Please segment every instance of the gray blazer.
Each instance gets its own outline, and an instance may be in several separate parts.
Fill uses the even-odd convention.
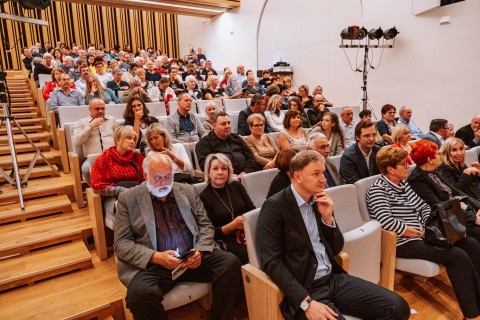
[[[336,132],[332,134],[331,140],[329,143],[329,148],[330,152],[329,156],[334,156],[343,154],[344,150],[344,148],[341,143],[341,139],[340,135]],[[310,135],[315,132],[320,132],[318,133],[326,134],[325,133],[321,127],[322,126],[316,126],[309,132],[309,136]]]
[[[438,148],[440,148],[442,144],[442,142],[433,132],[429,131],[429,132],[425,134],[422,138],[423,140],[427,140],[435,143],[436,145],[437,143]]]
[[[180,130],[180,123],[179,125],[180,117],[178,110],[169,115],[165,121],[164,125],[167,130],[171,136],[173,143],[183,143],[198,142],[200,139],[208,134],[208,131],[204,127],[202,123],[196,115],[189,112],[188,115],[194,126],[194,130],[189,133]]]
[[[146,181],[140,185],[125,191],[119,196],[114,226],[114,248],[118,261],[117,266],[118,276],[121,282],[127,287],[134,276],[138,271],[146,269],[151,257],[157,250],[155,221],[151,196],[146,186]],[[175,197],[179,209],[185,222],[193,235],[193,247],[198,250],[212,252],[214,248],[214,229],[209,219],[196,189],[192,185],[174,183],[172,191]]]

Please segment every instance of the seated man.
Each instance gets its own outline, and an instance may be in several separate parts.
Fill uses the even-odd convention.
[[[341,115],[340,126],[344,134],[345,142],[345,148],[347,148],[352,145],[356,142],[354,133],[356,124],[357,124],[353,119],[353,111],[351,107],[347,106],[346,106],[341,109]]]
[[[59,82],[59,89],[51,92],[50,96],[51,110],[55,112],[57,123],[59,123],[58,114],[58,106],[76,106],[85,105],[85,100],[83,95],[79,91],[70,88],[70,77],[66,74],[61,74]]]
[[[265,108],[265,101],[264,97],[260,94],[255,94],[251,100],[250,107],[245,108],[244,110],[240,111],[238,119],[238,134],[242,136],[249,136],[251,133],[249,126],[247,122],[247,118],[254,113],[259,113],[265,118],[264,110]],[[264,131],[266,133],[271,133],[272,129],[265,120],[265,124]]]
[[[154,87],[149,90],[149,94],[152,99],[152,101],[156,101],[165,102],[166,106],[170,101],[174,101],[177,100],[177,96],[172,88],[170,88],[170,82],[169,78],[164,78],[162,77],[158,83],[158,87]]]
[[[216,71],[213,67],[212,65],[212,61],[211,60],[207,60],[205,66],[205,67],[202,71],[202,75],[207,75],[209,71],[212,71],[213,75],[218,75]]]
[[[23,57],[22,61],[24,65],[25,69],[31,72],[32,71],[32,67],[33,57],[32,52],[29,48],[25,47],[23,49]]]
[[[118,262],[118,277],[127,288],[126,302],[135,319],[168,319],[161,301],[164,295],[180,282],[211,282],[213,291],[211,319],[232,319],[237,290],[241,285],[240,261],[231,253],[218,249],[213,240],[214,230],[196,190],[193,186],[173,182],[172,162],[167,155],[152,152],[147,155],[142,165],[146,180],[141,185],[123,192],[119,196],[114,227],[114,247]],[[173,281],[172,271],[182,263],[186,271]],[[183,260],[177,258],[179,252],[184,252],[195,248],[195,254]]]
[[[329,188],[337,186],[342,185],[342,181],[334,162],[329,157],[330,152],[329,147],[329,142],[325,135],[319,132],[315,132],[308,136],[308,150],[312,150],[316,151],[321,154],[324,158],[325,162],[325,168],[326,188]]]
[[[247,83],[245,87],[244,86],[245,93],[245,97],[247,98],[251,98],[256,94],[262,94],[262,92],[261,88],[255,81],[255,77],[253,74],[249,74],[247,77]]]
[[[78,69],[80,73],[80,78],[74,83],[75,85],[76,90],[80,92],[83,95],[85,95],[86,89],[86,82],[91,73],[89,68],[87,64],[82,64],[78,66]]]
[[[414,140],[415,139],[421,139],[424,134],[423,133],[421,129],[411,120],[412,114],[412,108],[407,106],[402,106],[399,111],[399,117],[397,121],[398,124],[403,124],[407,126],[410,130],[410,133]]]
[[[443,141],[447,139],[449,130],[448,127],[448,121],[444,119],[432,119],[429,128],[430,131],[423,136],[422,139],[430,141],[436,143],[439,149],[443,143]]]
[[[316,94],[313,100],[313,104],[312,108],[308,108],[307,110],[307,114],[309,121],[312,125],[313,126],[319,123],[323,118],[323,114],[330,111],[324,104],[325,101],[322,95],[318,94]]]
[[[455,135],[458,138],[464,141],[464,142],[469,148],[473,148],[479,146],[480,146],[480,114],[477,114],[472,118],[471,123],[466,125],[458,130]]]
[[[323,159],[316,151],[302,151],[291,160],[290,167],[291,186],[270,197],[263,205],[260,213],[256,232],[259,255],[263,269],[279,287],[285,295],[280,307],[285,319],[345,319],[341,314],[346,314],[364,319],[389,319],[393,320],[408,319],[411,312],[406,301],[395,293],[370,282],[348,275],[335,261],[334,256],[342,250],[344,243],[343,236],[333,216],[333,203],[324,189],[325,179],[324,175],[325,167]]]
[[[80,78],[80,72],[75,68],[75,64],[74,59],[70,56],[67,55],[62,58],[63,64],[60,65],[60,69],[61,67],[65,72],[67,74],[71,77],[70,78],[76,81]]]
[[[123,95],[122,99],[122,103],[128,103],[129,100],[134,96],[138,96],[141,100],[145,102],[145,103],[152,102],[152,100],[146,90],[141,87],[141,82],[140,78],[136,77],[135,77],[131,80],[130,85],[130,89],[126,90]]]
[[[229,115],[225,111],[220,111],[215,115],[213,123],[213,130],[200,140],[195,147],[195,151],[201,168],[203,169],[205,165],[205,161],[207,156],[212,153],[222,153],[226,155],[232,163],[233,169],[233,173],[239,177],[243,176],[245,173],[254,172],[256,167],[256,161],[252,151],[248,147],[241,136],[231,132],[231,124]]]
[[[357,142],[346,149],[342,155],[340,165],[340,175],[344,182],[348,184],[352,184],[361,179],[371,176],[376,175],[380,173],[376,163],[376,155],[380,147],[375,144],[377,136],[377,132],[375,126],[372,122],[367,122],[362,120],[355,126],[355,137]]]
[[[101,99],[92,99],[89,104],[89,116],[78,120],[73,128],[72,143],[75,146],[82,146],[84,158],[87,158],[87,155],[101,153],[105,150],[114,145],[114,133],[117,127],[116,119],[113,117],[105,114],[105,102]],[[83,179],[90,185],[90,174],[91,168],[89,163],[86,159],[81,167]]]
[[[165,127],[172,137],[172,143],[190,143],[199,141],[203,137],[207,135],[207,132],[198,117],[194,114],[190,112],[192,103],[192,97],[187,93],[181,93],[178,97],[178,107],[177,111],[170,114],[165,121]]]

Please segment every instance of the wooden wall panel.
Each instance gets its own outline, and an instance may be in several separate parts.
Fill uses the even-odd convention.
[[[86,46],[91,43],[98,44],[103,43],[106,48],[110,48],[117,44],[122,48],[129,43],[133,51],[138,47],[144,48],[151,47],[157,48],[171,57],[179,57],[177,16],[173,14],[97,6],[56,1],[52,1],[52,5],[45,10],[24,10],[23,15],[27,17],[45,20],[49,22],[48,27],[3,20],[0,20],[0,55],[4,69],[21,69],[22,65],[21,56],[22,47],[29,47],[38,42],[50,41],[54,47],[58,40],[70,46],[72,42]],[[18,8],[10,1],[0,5],[0,12],[15,14]],[[10,52],[6,52],[6,43],[12,48]]]

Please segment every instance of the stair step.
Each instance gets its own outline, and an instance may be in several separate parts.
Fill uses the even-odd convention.
[[[7,259],[0,261],[0,291],[6,290],[12,288],[26,284],[30,285],[37,281],[61,274],[80,269],[84,270],[93,267],[91,256],[84,244],[82,240],[75,240],[75,241],[37,251],[24,255]]]
[[[35,112],[27,112],[25,113],[17,113],[11,114],[17,119],[25,119],[34,118],[38,117],[38,114]],[[4,115],[3,114],[3,111],[2,114],[0,116]]]
[[[60,150],[51,150],[49,151],[42,152],[46,159],[52,163],[61,164],[61,154]],[[35,153],[22,153],[17,155],[17,162],[19,167],[28,166],[34,157]],[[4,169],[8,169],[13,168],[11,155],[4,155],[0,157],[0,166]],[[39,156],[36,163],[44,163],[43,159]]]
[[[72,212],[72,204],[67,195],[63,195],[61,196],[55,196],[45,197],[24,201],[25,211],[21,210],[19,203],[13,203],[0,205],[0,224],[16,221],[21,221],[23,222],[30,218],[48,215],[55,213],[67,213]]]
[[[41,123],[41,119],[35,118],[37,119],[16,119],[18,124],[23,127],[24,126],[40,125]]]
[[[37,142],[41,141],[46,142],[50,142],[52,137],[50,132],[43,132],[41,133],[29,133],[28,136],[32,141]],[[15,143],[22,143],[27,142],[27,140],[23,134],[17,134],[12,136]],[[5,134],[5,136],[0,136],[0,144],[4,144],[8,143],[8,138]]]
[[[35,107],[12,107],[11,109],[11,113],[14,114],[18,113],[35,112],[35,113],[37,112],[37,108]],[[0,109],[0,115],[3,115],[3,110]]]
[[[24,254],[31,250],[69,241],[83,238],[83,233],[87,231],[91,228],[90,219],[87,208],[70,213],[46,217],[42,217],[24,222],[8,224],[0,226],[0,257],[4,257],[17,254]]]
[[[10,103],[10,105],[12,108],[17,107],[35,107],[35,103],[33,102],[14,102]]]
[[[33,179],[43,177],[56,177],[55,173],[50,167],[46,165],[42,166],[38,166],[33,167],[29,176],[29,179]],[[20,175],[20,179],[23,179],[24,175],[25,175],[28,168],[21,168],[19,169]],[[4,182],[6,180],[1,177],[0,178],[0,182]],[[58,171],[59,169],[55,164],[54,166],[57,170]],[[9,171],[8,174],[10,173]]]
[[[44,128],[41,126],[43,125],[35,125],[25,126],[21,125],[22,129],[27,133],[40,133],[44,131]],[[0,135],[6,135],[6,130],[5,126],[2,126],[0,129]],[[15,133],[20,133],[20,131],[16,126],[12,126],[12,132]]]
[[[15,145],[15,149],[17,153],[32,152],[36,151],[36,149],[29,143],[16,143]],[[50,147],[49,143],[45,142],[39,142],[35,143],[36,148],[37,148],[42,151],[49,151]],[[0,142],[0,155],[3,155],[10,154],[10,150],[9,145],[1,144]]]

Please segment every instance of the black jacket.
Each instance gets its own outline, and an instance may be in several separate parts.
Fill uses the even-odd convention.
[[[371,176],[375,175],[380,174],[379,170],[376,163],[376,154],[381,148],[375,144],[372,149],[372,153],[369,159],[369,164],[368,168],[365,159],[357,143],[356,143],[346,149],[342,155],[340,165],[340,175],[342,179],[347,184],[352,184],[361,179]]]

